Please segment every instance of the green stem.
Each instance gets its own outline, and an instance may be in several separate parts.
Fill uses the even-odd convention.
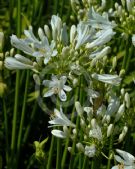
[[[111,167],[111,161],[110,157],[112,152],[113,142],[113,133],[110,138],[109,152],[109,157],[108,155],[109,159],[108,157],[107,169],[110,169]]]
[[[53,135],[52,134],[51,142],[51,146],[50,147],[48,160],[47,167],[47,169],[52,169],[51,165],[52,163],[52,159],[54,148],[55,139]]]
[[[7,113],[5,101],[5,98],[3,98],[3,105],[4,119],[5,133],[6,138],[5,142],[6,140],[6,161],[8,165],[9,158],[8,155],[9,157],[9,144],[8,131],[8,122]]]
[[[13,115],[12,130],[11,146],[11,160],[10,162],[12,167],[15,169],[13,166],[15,161],[16,161],[16,158],[14,157],[16,148],[16,130],[17,122],[18,108],[19,92],[20,75],[20,72],[19,69],[16,73],[16,79],[15,94],[15,99],[14,110]],[[21,4],[20,0],[17,0],[17,36],[20,36],[21,32]]]
[[[126,64],[125,69],[126,73],[128,70],[129,66],[132,55],[134,51],[134,46],[132,45],[129,51],[129,53]]]
[[[23,127],[25,116],[26,105],[27,97],[28,90],[29,78],[29,70],[27,71],[26,80],[25,87],[24,96],[22,109],[21,120],[20,125],[18,138],[17,147],[17,157],[19,157],[21,144],[22,140],[22,135]]]
[[[84,157],[82,169],[86,169],[87,163],[87,156],[85,154]]]
[[[37,107],[37,101],[34,105],[33,109],[31,114],[30,121],[26,129],[23,139],[23,144],[26,143],[27,139],[28,139],[31,127],[32,123],[34,119]]]
[[[61,142],[60,138],[57,138],[57,154],[56,165],[56,169],[60,169],[61,159]]]
[[[67,156],[68,148],[69,143],[70,139],[69,136],[66,140],[65,146],[62,159],[61,165],[61,169],[64,169]],[[75,101],[79,100],[78,99],[79,88],[77,88],[75,94]],[[71,121],[73,121],[74,116],[74,112],[75,108],[74,106],[72,112],[71,117]],[[71,133],[71,128],[72,130],[71,126],[69,129],[69,133]]]

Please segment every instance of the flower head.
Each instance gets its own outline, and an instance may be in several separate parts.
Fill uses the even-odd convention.
[[[65,85],[67,78],[66,76],[61,76],[59,80],[56,76],[52,76],[52,80],[51,81],[49,80],[45,80],[43,81],[43,85],[44,85],[49,88],[48,93],[47,91],[44,95],[44,97],[48,97],[54,95],[54,94],[58,94],[59,97],[61,101],[66,101],[67,97],[65,91],[69,92],[70,90],[71,92],[72,88],[66,85]]]

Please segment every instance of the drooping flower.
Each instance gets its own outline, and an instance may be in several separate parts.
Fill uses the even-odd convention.
[[[59,97],[61,101],[66,101],[67,97],[65,91],[69,92],[73,89],[72,88],[66,85],[65,84],[67,80],[67,77],[65,76],[61,76],[59,80],[56,76],[53,75],[52,78],[52,80],[45,80],[43,81],[43,85],[44,85],[50,89],[44,94],[44,97],[48,97],[54,95],[54,94],[58,94]]]
[[[92,78],[96,79],[105,83],[112,84],[112,85],[116,85],[116,86],[120,84],[121,80],[121,78],[117,75],[103,74],[102,75],[94,73],[93,75],[92,73]]]
[[[114,155],[115,160],[121,164],[119,164],[115,166],[111,168],[113,169],[119,169],[120,167],[120,166],[124,168],[125,169],[135,169],[135,157],[129,153],[125,151],[118,149],[116,149],[116,152],[120,155]]]

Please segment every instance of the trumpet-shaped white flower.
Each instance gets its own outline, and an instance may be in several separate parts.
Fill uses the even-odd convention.
[[[116,75],[102,74],[102,75],[94,73],[93,75],[92,73],[92,78],[96,79],[105,83],[112,84],[112,85],[116,85],[116,86],[120,84],[121,80],[121,78],[117,75]]]
[[[38,32],[40,39],[40,40],[37,39],[33,33],[32,27],[30,25],[29,30],[24,30],[24,33],[26,37],[25,39],[19,39],[15,36],[17,35],[12,35],[11,38],[11,44],[18,49],[29,55],[36,57],[38,59],[40,57],[44,57],[44,63],[47,64],[51,58],[52,57],[56,56],[57,54],[57,50],[55,48],[55,43],[53,40],[49,46],[49,44],[48,40],[43,31],[40,27],[38,31]]]
[[[87,24],[88,24],[93,27],[95,28],[102,29],[107,29],[105,30],[110,29],[111,29],[115,27],[117,25],[114,23],[110,22],[108,18],[108,14],[106,13],[103,15],[101,15],[95,12],[94,8],[92,8],[94,7],[90,8],[88,15],[88,19]]]
[[[77,49],[84,44],[88,42],[93,38],[93,33],[94,35],[95,31],[94,29],[90,29],[90,27],[82,22],[80,22],[77,27],[77,34],[76,38],[77,42],[75,48],[76,49]]]
[[[5,67],[12,70],[13,69],[34,69],[33,62],[27,58],[26,58],[23,56],[19,54],[17,54],[16,53],[15,58],[11,57],[6,57],[5,62]]]
[[[65,85],[67,78],[66,76],[59,77],[61,78],[59,80],[56,76],[52,76],[52,80],[51,81],[49,80],[45,80],[43,81],[43,85],[44,85],[49,88],[48,93],[47,91],[44,95],[44,97],[48,97],[54,95],[54,94],[58,94],[59,97],[61,101],[66,101],[67,97],[65,91],[69,92],[73,89],[72,88],[66,85]]]
[[[110,41],[115,33],[115,31],[114,33],[112,29],[108,29],[106,30],[102,30],[97,32],[95,38],[95,40],[90,43],[87,43],[86,48],[92,48],[97,46],[101,46]]]
[[[54,117],[55,115],[54,119],[50,120],[48,123],[54,126],[68,126],[75,127],[75,126],[65,115],[62,110],[62,109],[61,107],[59,112],[57,109],[54,109]]]
[[[120,155],[114,155],[114,157],[116,160],[116,161],[120,163],[120,164],[113,167],[111,168],[114,169],[120,169],[120,166],[124,168],[125,169],[135,169],[135,157],[129,153],[128,152],[117,149],[116,148],[116,152]]]

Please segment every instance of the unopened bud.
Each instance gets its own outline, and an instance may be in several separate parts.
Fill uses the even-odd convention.
[[[63,126],[63,130],[66,135],[68,136],[69,132],[69,131],[67,126]]]
[[[73,85],[75,88],[78,84],[78,80],[79,79],[75,78],[73,80]]]
[[[5,83],[1,82],[0,83],[0,97],[3,97],[4,94],[6,89],[7,89],[7,85]]]
[[[80,103],[81,102],[76,101],[75,103],[75,107],[77,112],[79,115],[80,117],[83,113],[83,109]]]
[[[81,143],[77,143],[76,146],[79,151],[84,152],[84,150],[85,150],[83,145]]]
[[[116,56],[113,58],[112,69],[115,69],[117,65],[117,60]]]
[[[123,77],[125,74],[125,70],[123,69],[121,69],[119,75],[121,77]]]
[[[92,128],[96,128],[95,127],[97,124],[96,119],[94,117],[91,121],[91,124]]]
[[[115,122],[116,122],[120,119],[123,114],[125,110],[125,104],[123,103],[119,108],[117,113],[115,117]]]
[[[75,38],[76,34],[76,26],[74,25],[72,25],[70,31],[70,42],[71,44],[74,43]]]
[[[121,95],[124,95],[125,93],[125,89],[123,87],[121,90]]]
[[[43,39],[44,36],[45,38],[45,35],[42,28],[39,28],[38,30],[38,34],[41,40]]]
[[[37,85],[40,85],[41,84],[39,76],[36,74],[34,74],[33,77],[34,80]]]
[[[72,130],[72,131],[75,136],[77,134],[77,130],[75,129]]]
[[[68,150],[71,154],[72,152],[72,147],[68,147]]]
[[[110,137],[113,132],[114,128],[114,125],[112,124],[110,124],[107,129],[107,137]]]
[[[14,55],[14,53],[15,49],[13,48],[11,48],[10,52],[10,56],[13,57]]]
[[[125,100],[127,109],[128,108],[130,107],[130,97],[128,93],[126,91],[125,96]]]
[[[69,55],[70,49],[67,45],[66,47],[63,47],[62,52],[62,56],[65,57]]]
[[[132,4],[132,0],[126,0],[126,2],[127,8],[129,12],[131,11],[133,7]]]
[[[51,35],[50,30],[48,25],[44,25],[44,30],[47,37],[49,40],[51,37]]]

